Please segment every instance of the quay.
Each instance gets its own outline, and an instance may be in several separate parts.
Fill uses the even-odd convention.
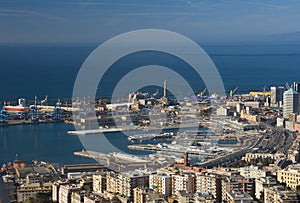
[[[50,120],[39,120],[39,122],[37,122],[29,120],[7,120],[9,121],[5,124],[3,124],[1,125],[0,123],[0,126],[18,125],[22,125],[27,124],[25,125],[36,124],[40,124],[53,123],[62,122],[64,121]]]
[[[107,133],[120,132],[125,130],[127,129],[119,128],[102,128],[98,129],[94,129],[86,130],[70,131],[66,132],[71,135],[79,135],[92,134],[103,133]]]
[[[93,151],[84,151],[74,152],[74,155],[89,158],[95,159],[96,160],[104,166],[114,171],[121,172],[127,171],[131,171],[137,168],[143,169],[154,170],[155,170],[162,167],[167,163],[171,163],[175,162],[173,158],[165,157],[160,155],[154,156],[138,156],[117,152],[107,153],[109,154]]]
[[[137,163],[141,162],[146,163],[147,161],[147,160],[140,157],[115,152],[110,154],[103,153],[94,151],[87,150],[89,151],[84,151],[74,152],[74,155],[80,156],[88,158],[99,159],[104,159],[108,160],[110,158],[114,158],[119,160],[123,160],[125,162]]]
[[[71,135],[84,135],[88,134],[107,133],[117,132],[128,131],[135,131],[139,130],[144,131],[159,131],[163,129],[166,130],[174,130],[184,128],[194,128],[196,127],[201,128],[203,127],[202,123],[198,123],[194,122],[196,123],[187,123],[179,125],[175,125],[163,126],[162,128],[156,127],[127,127],[119,128],[115,127],[107,128],[91,129],[85,130],[81,130],[75,131],[77,130],[71,131],[66,132]]]
[[[165,152],[178,153],[185,154],[183,153],[188,153],[192,155],[199,155],[206,156],[210,158],[214,158],[218,155],[214,154],[209,153],[194,150],[184,149],[175,149],[164,147],[159,147],[155,145],[149,144],[145,145],[129,145],[128,148],[131,149],[135,150],[150,151]]]

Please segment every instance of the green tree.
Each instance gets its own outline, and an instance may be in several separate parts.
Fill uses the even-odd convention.
[[[113,202],[116,203],[121,203],[121,201],[115,194],[114,197],[112,199]]]
[[[82,190],[84,190],[89,193],[90,191],[91,193],[93,189],[92,188],[90,185],[83,185],[82,188]]]
[[[262,190],[260,193],[260,199],[257,201],[260,203],[264,203],[264,192]]]
[[[53,203],[53,201],[51,199],[51,193],[40,193],[36,194],[34,198],[30,198],[25,201],[25,203]]]

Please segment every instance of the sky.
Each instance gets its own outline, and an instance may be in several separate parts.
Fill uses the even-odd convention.
[[[102,42],[122,33],[134,30],[147,28],[156,29],[163,29],[177,32],[186,36],[195,41],[204,42],[217,42],[254,40],[271,36],[283,35],[287,36],[291,33],[299,34],[300,30],[300,1],[296,0],[288,0],[284,1],[274,0],[267,1],[257,0],[250,1],[230,0],[210,0],[205,1],[197,0],[120,0],[50,0],[46,1],[36,0],[0,0],[0,43],[87,43]]]

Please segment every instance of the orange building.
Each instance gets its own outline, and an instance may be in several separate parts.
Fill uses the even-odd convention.
[[[300,123],[295,123],[294,126],[294,131],[299,132],[300,132]]]

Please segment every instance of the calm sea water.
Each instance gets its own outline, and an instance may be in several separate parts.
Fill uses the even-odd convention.
[[[98,46],[96,45],[0,45],[0,68],[1,72],[0,87],[0,101],[13,101],[20,97],[31,99],[36,95],[40,98],[47,95],[51,98],[62,98],[71,97],[73,85],[78,71],[81,65],[89,54]],[[284,85],[285,82],[300,81],[300,45],[247,45],[239,46],[203,46],[204,50],[209,54],[219,71],[222,77],[226,89],[231,89],[238,85],[240,89],[260,89],[264,86],[277,85]],[[5,162],[14,160],[17,153],[19,159],[23,159],[29,161],[35,159],[63,163],[81,163],[92,162],[92,160],[74,156],[73,152],[83,148],[79,140],[76,136],[71,136],[66,133],[72,126],[61,124],[45,124],[41,125],[12,126],[0,128],[0,162]],[[130,56],[117,62],[114,69],[109,72],[103,82],[106,91],[100,92],[105,96],[109,95],[115,81],[118,81],[124,72],[115,71],[120,67],[126,67],[129,63],[131,68],[146,64],[150,61],[156,60],[158,65],[173,66],[174,69],[184,72],[184,64],[180,61],[158,53],[142,53],[134,56]],[[203,87],[202,81],[188,73],[184,73],[190,80],[191,84],[196,91],[200,91]],[[110,137],[116,145],[125,146],[128,144],[118,133]],[[130,69],[123,68],[125,71]]]
[[[73,130],[73,126],[62,123],[55,123],[51,124],[27,125],[8,126],[4,127],[0,127],[0,161],[10,161],[15,160],[15,158],[28,161],[29,163],[33,160],[42,160],[51,162],[62,163],[82,163],[93,162],[92,160],[79,157],[73,155],[73,151],[79,151],[83,148],[77,136],[72,136],[67,134],[67,130]]]

